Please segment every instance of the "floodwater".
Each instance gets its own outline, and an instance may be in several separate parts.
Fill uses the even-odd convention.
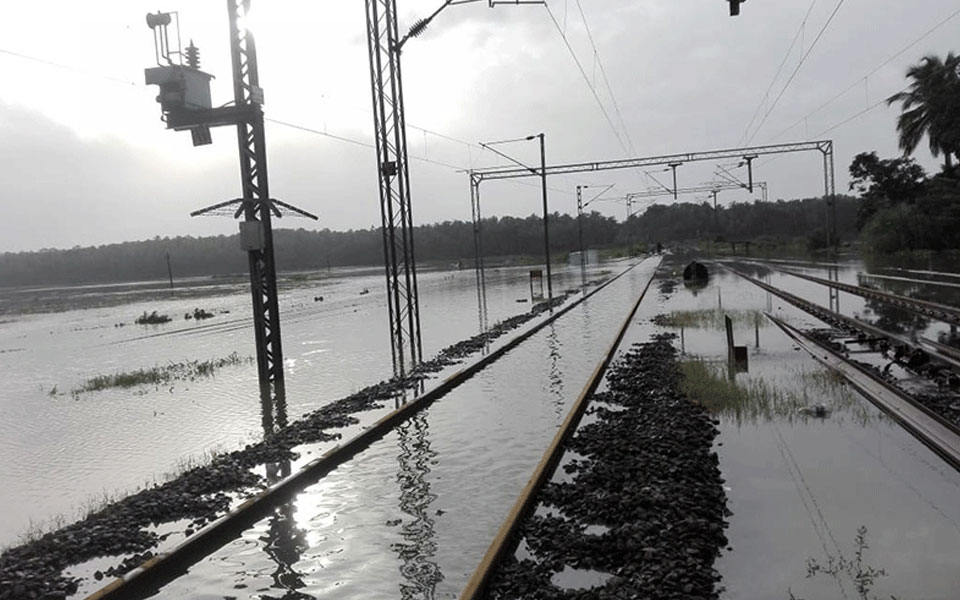
[[[323,479],[156,594],[161,598],[450,598],[458,595],[655,265],[649,259]],[[716,410],[721,432],[716,441],[730,509],[727,547],[717,562],[729,600],[871,598],[954,599],[960,583],[960,475],[852,389],[838,381],[767,320],[737,319],[735,343],[748,346],[749,369],[732,375],[739,386],[774,395],[774,401]],[[14,516],[0,515],[6,532],[33,512],[64,512],[95,490],[135,487],[150,472],[161,473],[182,457],[218,445],[231,447],[260,434],[255,366],[225,367],[214,379],[175,383],[173,389],[49,396],[50,384],[66,391],[93,374],[177,361],[253,354],[245,287],[240,283],[208,299],[140,299],[134,304],[52,314],[4,316],[0,329],[0,352],[0,363],[9,368],[11,393],[0,399],[0,501]],[[380,272],[370,272],[298,282],[282,299],[289,410],[291,419],[390,374]],[[727,271],[715,269],[707,287],[692,290],[679,282],[680,262],[663,265],[620,349],[664,330],[674,332],[683,359],[700,359],[727,376],[725,332],[704,324],[675,329],[654,325],[650,319],[663,312],[717,309],[754,316],[766,310],[800,328],[823,327],[822,323]],[[426,355],[476,332],[478,319],[472,272],[435,272],[421,278]],[[914,289],[926,297],[957,305],[960,288],[934,284],[960,281],[934,264],[907,271],[850,260],[834,265],[792,261],[791,268],[849,283],[864,281],[902,294]],[[846,314],[935,338],[949,329],[841,292],[840,308]],[[490,323],[529,308],[514,301],[529,294],[524,268],[488,273]],[[196,306],[232,312],[202,323],[177,321],[157,329],[112,325],[152,309],[179,315]],[[739,260],[738,268],[825,306],[830,304],[825,287]],[[556,583],[585,588],[604,579],[605,574],[566,572]],[[799,409],[822,402],[830,411],[825,418],[810,417]],[[554,289],[574,286],[579,269],[569,269]]]
[[[658,260],[648,259],[481,372],[312,486],[235,540],[191,568],[188,574],[162,588],[156,598],[262,598],[266,597],[409,598],[456,597],[469,578],[567,412],[610,345],[616,331],[655,270]]]
[[[717,412],[721,432],[716,442],[732,515],[727,533],[730,545],[718,561],[725,598],[732,600],[773,599],[898,598],[955,599],[960,583],[960,475],[860,395],[831,376],[775,326],[740,322],[734,329],[735,344],[749,346],[749,371],[733,375],[739,385],[781,394],[771,407],[760,402]],[[821,323],[731,273],[717,269],[705,289],[691,290],[680,284],[673,293],[657,293],[655,303],[644,303],[639,318],[646,321],[630,331],[629,340],[640,341],[659,329],[648,320],[658,313],[721,308],[725,311],[771,310],[775,315],[799,327],[824,327]],[[727,375],[725,333],[720,328],[686,327],[675,343],[683,345],[686,358],[703,360]],[[773,284],[828,306],[826,288],[773,272]],[[865,311],[862,299],[843,294],[840,308],[847,314]],[[830,414],[822,419],[804,415],[798,408],[821,403],[827,406]],[[860,263],[841,264],[840,281],[855,279]],[[827,279],[829,266],[807,265],[805,272]]]
[[[172,291],[157,283],[36,289],[0,289],[0,366],[5,374],[0,404],[0,547],[14,543],[31,525],[70,520],[105,497],[123,494],[159,479],[183,464],[213,451],[232,450],[262,436],[256,365],[251,362],[225,366],[208,378],[177,380],[165,385],[72,394],[89,378],[184,362],[222,359],[235,352],[242,359],[255,357],[248,283],[245,278],[181,281]],[[392,375],[382,269],[338,270],[287,276],[279,283],[288,415],[292,419]],[[424,354],[428,358],[442,348],[478,333],[479,323],[473,270],[424,271],[419,278]],[[489,324],[529,310],[530,304],[515,302],[530,295],[527,267],[488,269],[487,316]],[[580,269],[558,268],[553,288],[558,291],[580,284]],[[135,317],[154,310],[174,319],[165,325],[134,325]],[[204,321],[183,319],[197,307],[216,315]],[[601,269],[623,269],[617,265],[590,269],[589,277],[597,277]]]

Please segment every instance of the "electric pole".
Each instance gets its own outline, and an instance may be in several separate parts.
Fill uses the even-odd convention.
[[[447,0],[427,18],[417,20],[401,39],[399,32],[396,5],[396,0],[365,0],[365,8],[379,189],[389,323],[394,374],[401,377],[422,360],[422,349],[412,213],[401,64],[401,53],[406,42],[422,34],[433,20],[447,7],[477,2],[482,0]],[[511,0],[508,4],[543,4],[542,0]],[[502,2],[487,0],[490,8]]]
[[[240,246],[248,255],[260,391],[262,399],[283,398],[285,393],[283,360],[271,216],[282,217],[279,206],[316,221],[316,216],[269,197],[263,114],[263,91],[259,84],[256,47],[253,33],[240,23],[250,12],[251,0],[227,0],[234,93],[233,105],[213,108],[209,87],[212,76],[199,70],[199,52],[192,43],[185,53],[171,47],[168,32],[172,13],[147,14],[147,24],[154,32],[158,66],[146,70],[146,83],[160,85],[159,100],[168,129],[191,131],[194,145],[211,144],[210,127],[236,126],[238,140],[242,196],[193,212],[190,216],[232,213],[235,219],[242,215],[244,219],[240,224]]]
[[[548,300],[553,300],[552,287],[552,280],[551,261],[549,239],[548,216],[548,197],[546,167],[545,154],[545,136],[542,132],[538,134],[540,147],[541,159],[541,178],[543,213],[544,237],[545,251],[546,269],[548,289]]]

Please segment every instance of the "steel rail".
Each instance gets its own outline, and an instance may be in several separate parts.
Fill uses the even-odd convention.
[[[774,269],[793,276],[869,299],[879,301],[931,318],[949,323],[953,325],[960,325],[960,308],[952,306],[871,289],[853,285],[824,279],[785,268],[770,267]]]
[[[956,470],[960,471],[960,429],[865,367],[849,360],[819,340],[810,336],[766,312],[768,317],[799,345],[818,361],[842,376],[871,402],[887,414]]]
[[[828,323],[840,324],[851,329],[861,331],[876,337],[889,339],[912,349],[920,349],[928,354],[931,358],[947,365],[960,372],[960,359],[955,358],[956,354],[948,355],[939,349],[939,344],[933,344],[924,338],[915,341],[901,335],[889,332],[859,320],[828,309],[758,280],[738,271],[730,266],[721,264],[722,267],[818,318]]]
[[[625,319],[608,351],[593,372],[524,488],[497,533],[484,556],[459,597],[460,600],[478,600],[485,596],[488,583],[500,559],[508,552],[514,549],[517,543],[516,533],[523,521],[533,508],[537,494],[553,473],[563,453],[563,444],[576,429],[589,402],[602,379],[654,278],[655,274],[648,282]]]
[[[533,326],[517,335],[502,346],[449,376],[404,405],[387,414],[349,440],[332,448],[294,473],[251,497],[229,512],[205,526],[166,552],[161,552],[138,567],[87,596],[84,600],[112,600],[142,596],[158,591],[161,586],[186,573],[189,567],[220,548],[264,518],[268,517],[277,505],[291,499],[305,487],[314,483],[382,438],[394,428],[454,389],[550,324],[608,286],[646,260],[641,260]],[[655,276],[651,275],[647,288]]]

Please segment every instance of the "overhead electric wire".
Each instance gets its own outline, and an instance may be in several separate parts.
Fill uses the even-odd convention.
[[[624,142],[617,127],[614,123],[599,96],[594,86],[587,75],[583,66],[570,43],[566,35],[562,30],[548,3],[544,1],[544,5],[553,24],[558,32],[598,105],[607,122],[613,131],[621,148],[625,154],[630,155],[630,152]]]
[[[480,143],[480,146],[508,160],[516,165],[526,169],[535,175],[538,171],[532,167],[492,147],[490,144]]]
[[[887,96],[833,125],[817,133],[813,138],[818,138],[854,121],[880,107],[887,104],[890,96]],[[952,67],[952,65],[946,64],[939,69],[927,75],[927,77],[932,77]],[[778,156],[772,156],[760,163],[760,166],[766,165],[784,156],[779,154]],[[892,95],[908,91],[914,84],[915,82],[900,89]]]
[[[776,140],[781,136],[794,128],[836,101],[860,85],[860,83],[878,72],[955,18],[960,15],[960,9],[958,9],[921,35],[899,51],[886,59],[882,63],[854,81],[846,88],[791,125],[770,138],[772,140]]]
[[[301,131],[360,146],[375,150],[375,145],[371,143],[330,133],[302,125],[265,116],[264,121]],[[412,159],[443,167],[459,172],[468,172],[470,169],[464,167],[415,155],[407,155]],[[519,180],[503,180],[509,183],[531,187],[540,187],[540,184],[536,184]],[[573,194],[571,191],[558,188],[548,187],[549,190],[559,193],[566,194]]]
[[[376,150],[376,146],[372,143],[345,137],[297,124],[268,117],[264,117],[264,121],[294,129],[318,135],[361,146]],[[416,155],[409,155],[408,153],[409,158],[459,171],[467,171],[464,167],[443,162]]]
[[[575,0],[586,31],[588,39],[593,49],[595,61],[599,67],[602,78],[610,96],[621,127],[626,138],[631,155],[637,155],[631,139],[621,111],[615,95],[609,81],[598,50],[581,4],[580,0]]]
[[[817,0],[812,1],[795,35],[769,85],[761,99],[750,121],[744,131],[744,133],[738,145],[741,146],[745,145],[750,130],[762,110],[765,103],[769,98],[770,93],[773,88],[803,31],[804,31],[808,20],[816,4]]]
[[[845,0],[839,0],[833,11],[821,29],[811,45],[801,58],[798,64],[770,107],[757,127],[747,140],[748,145],[752,142],[776,107],[799,72],[806,60],[810,55],[838,13]]]
[[[104,74],[88,70],[78,66],[61,63],[46,59],[22,53],[0,48],[0,53],[14,57],[74,72],[85,75],[91,75],[112,82],[133,86],[140,86],[144,84],[131,80]]]

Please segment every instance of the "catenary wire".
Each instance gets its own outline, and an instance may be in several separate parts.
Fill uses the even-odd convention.
[[[750,129],[756,121],[765,103],[768,99],[772,90],[801,35],[805,28],[817,0],[812,1],[795,35],[771,81],[761,99],[750,121],[746,127],[738,145],[743,146],[746,142]]]
[[[801,58],[798,64],[774,101],[755,130],[748,139],[747,144],[751,143],[781,100],[805,62],[819,42],[845,2],[845,0],[839,0],[833,11],[806,52]]]

